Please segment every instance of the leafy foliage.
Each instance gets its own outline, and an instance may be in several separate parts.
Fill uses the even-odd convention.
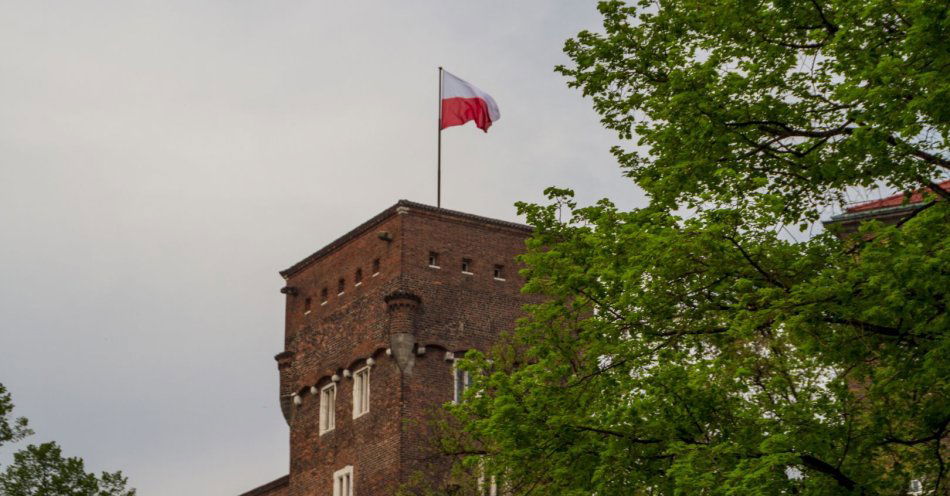
[[[99,476],[85,471],[83,459],[76,457],[64,457],[59,446],[52,441],[38,445],[30,445],[14,454],[14,460],[0,475],[0,493],[4,496],[135,496],[135,490],[127,487],[127,479],[119,472],[110,473],[104,472]],[[27,422],[25,418],[19,418],[11,421],[13,402],[5,389],[0,383],[0,444],[7,441],[17,441],[32,433],[26,428]]]
[[[536,230],[524,257],[526,290],[545,297],[490,356],[471,351],[461,365],[472,372],[473,386],[462,404],[451,406],[442,448],[460,458],[459,468],[478,466],[504,480],[510,494],[590,495],[905,494],[913,479],[933,494],[947,493],[948,424],[950,420],[950,318],[947,314],[950,283],[950,202],[935,181],[947,174],[950,72],[948,3],[922,0],[809,0],[803,1],[679,0],[600,3],[604,33],[583,32],[564,46],[575,65],[558,69],[591,98],[605,125],[624,139],[639,137],[637,150],[614,149],[621,166],[651,195],[650,207],[623,213],[607,200],[583,208],[574,203],[571,190],[548,189],[548,204],[518,204]],[[812,223],[830,201],[840,201],[848,189],[882,183],[904,191],[931,189],[919,208],[896,224],[865,222],[854,237],[827,232],[801,242],[780,238],[775,225]],[[689,206],[696,213],[687,219],[671,212]]]
[[[22,417],[16,418],[11,418],[13,407],[12,399],[3,384],[0,384],[0,446],[7,443],[18,441],[33,433],[28,427],[28,423],[27,419]]]
[[[134,496],[135,490],[126,488],[127,479],[120,472],[104,473],[99,477],[85,471],[82,459],[74,457],[64,458],[58,444],[50,442],[39,445],[31,445],[15,454],[13,463],[0,478],[0,491],[6,496]]]
[[[550,300],[530,309],[530,316],[489,363],[475,354],[468,366],[487,373],[475,375],[474,392],[455,411],[472,436],[464,449],[484,451],[518,494],[851,494],[899,494],[912,477],[943,485],[949,405],[947,289],[950,285],[950,209],[942,202],[901,226],[865,226],[875,237],[850,254],[832,234],[822,235],[807,243],[786,242],[765,226],[747,225],[735,211],[717,210],[685,221],[655,208],[622,213],[608,203],[577,209],[565,192],[554,192],[556,201],[549,206],[521,206],[538,230],[525,258],[529,280],[526,290],[545,294]],[[562,206],[573,210],[571,222],[557,221]]]
[[[584,31],[564,47],[576,65],[558,69],[592,99],[604,125],[626,139],[636,135],[649,152],[614,148],[619,161],[658,204],[669,206],[681,202],[694,207],[706,202],[746,204],[757,203],[780,211],[786,221],[817,218],[816,208],[838,198],[847,186],[868,186],[880,180],[902,191],[928,185],[950,167],[946,152],[950,120],[950,24],[946,2],[929,0],[698,0],[642,1],[630,6],[618,1],[600,2],[605,31],[602,35]]]

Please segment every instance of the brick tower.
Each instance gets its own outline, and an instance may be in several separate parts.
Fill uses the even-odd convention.
[[[276,356],[280,378],[280,406],[290,429],[290,472],[286,476],[244,494],[248,496],[319,496],[390,495],[411,477],[424,476],[424,484],[434,488],[446,483],[448,460],[432,460],[432,436],[428,419],[465,386],[465,377],[454,369],[454,358],[471,349],[488,350],[502,330],[510,330],[527,300],[519,291],[522,284],[515,265],[515,256],[523,252],[530,227],[409,202],[403,200],[281,273],[286,282],[285,350]]]

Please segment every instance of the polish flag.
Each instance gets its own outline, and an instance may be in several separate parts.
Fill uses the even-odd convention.
[[[500,114],[497,104],[491,96],[465,81],[443,70],[440,130],[449,127],[462,125],[470,121],[475,121],[477,127],[486,132],[492,123],[500,119]]]

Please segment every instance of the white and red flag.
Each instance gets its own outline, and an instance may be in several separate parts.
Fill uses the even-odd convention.
[[[462,125],[470,121],[475,121],[476,126],[486,132],[491,125],[501,117],[497,104],[491,96],[465,81],[443,70],[442,81],[440,130],[449,127]]]

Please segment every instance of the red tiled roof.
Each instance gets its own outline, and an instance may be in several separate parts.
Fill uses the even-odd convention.
[[[905,193],[899,193],[883,199],[860,203],[846,208],[846,212],[853,213],[879,209],[883,208],[900,206],[905,204]],[[910,197],[908,204],[921,203],[923,190],[917,190]],[[950,180],[946,180],[937,184],[942,189],[950,191]]]

